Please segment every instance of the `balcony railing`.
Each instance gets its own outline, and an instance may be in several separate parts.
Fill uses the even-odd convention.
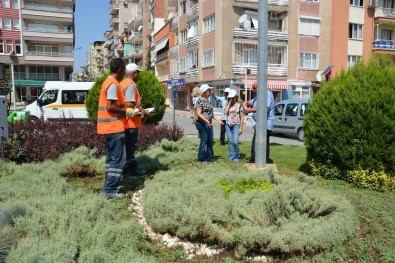
[[[51,52],[47,52],[31,51],[27,51],[26,55],[31,56],[38,56],[55,57],[73,57],[73,53],[69,53]]]
[[[29,73],[29,79],[32,80],[45,80],[49,81],[60,80],[59,75],[58,73]]]
[[[159,81],[162,82],[169,80],[169,75],[167,74],[162,75],[158,76]]]
[[[156,63],[157,62],[164,60],[168,58],[168,51],[163,51],[165,52],[157,53],[156,59]]]
[[[373,48],[378,49],[383,49],[394,50],[395,52],[395,41],[389,40],[375,40],[373,43]]]
[[[277,76],[287,76],[288,74],[288,66],[284,64],[268,64],[268,75]],[[257,75],[257,64],[233,64],[232,67],[232,72],[233,74],[237,74],[244,75],[245,73],[245,69],[247,68],[251,70],[251,74],[253,75]]]
[[[120,8],[120,3],[119,5],[118,1],[114,1],[111,5],[109,9],[109,14],[112,15],[118,12],[119,12]]]
[[[268,4],[271,5],[288,6],[289,4],[289,0],[268,0]],[[237,2],[254,3],[258,3],[258,0],[234,0]]]
[[[233,27],[233,37],[236,38],[241,38],[258,39],[258,30],[254,29],[247,30],[242,28],[235,27],[234,29]],[[268,33],[268,40],[271,41],[288,41],[288,32],[279,31],[275,30],[270,30],[269,28]]]
[[[195,36],[193,37],[188,39],[187,42],[187,47],[191,47],[199,44],[199,36]]]
[[[62,33],[64,34],[69,33],[73,33],[72,30],[53,29],[42,28],[38,28],[24,27],[24,31],[33,32],[50,33]]]
[[[195,69],[188,69],[186,72],[187,79],[188,78],[192,78],[197,77],[199,76],[199,72],[198,68],[193,68]]]
[[[171,27],[171,31],[173,31],[178,28],[179,21],[179,17],[177,16],[176,16],[172,18],[170,26]]]
[[[199,5],[197,4],[193,6],[186,11],[186,15],[188,18],[191,17],[199,12]]]
[[[395,19],[395,8],[388,8],[382,7],[378,7],[376,12],[375,16],[381,16],[390,17],[394,17]]]
[[[179,46],[177,45],[169,49],[169,55],[170,57],[174,57],[178,56],[179,48]]]
[[[178,72],[175,72],[171,73],[170,77],[171,75],[171,79],[178,79],[180,75],[180,73]]]
[[[73,13],[73,9],[71,5],[64,5],[63,9],[56,6],[44,5],[40,2],[33,2],[31,3],[23,4],[21,5],[21,9],[25,9],[41,11],[54,12],[69,13]]]

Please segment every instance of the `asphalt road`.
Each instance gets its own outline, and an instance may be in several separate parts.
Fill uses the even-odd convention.
[[[175,114],[175,118],[176,124],[184,129],[184,135],[192,137],[198,137],[198,132],[195,126],[192,122],[191,116],[189,112],[181,111],[176,110]],[[270,143],[276,143],[280,144],[289,145],[304,146],[304,143],[297,140],[296,135],[295,137],[282,135],[283,134],[275,134],[270,137]],[[239,139],[241,141],[252,141],[254,131],[252,128],[251,121],[247,120],[245,124],[244,130],[242,134]],[[162,122],[172,124],[174,116],[172,109],[167,109],[162,121]],[[217,121],[213,120],[214,126],[214,137],[219,139],[220,133],[220,125]]]

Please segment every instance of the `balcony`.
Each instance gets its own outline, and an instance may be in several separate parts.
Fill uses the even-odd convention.
[[[199,72],[198,68],[191,68],[193,69],[188,69],[186,72],[187,79],[188,78],[195,78],[199,76]]]
[[[112,27],[113,27],[120,23],[120,20],[119,15],[113,15],[111,19],[109,21],[109,26]]]
[[[376,19],[380,19],[384,18],[388,19],[394,18],[395,20],[395,8],[389,8],[381,7],[377,7],[375,10],[375,15]]]
[[[198,14],[199,10],[199,6],[200,5],[196,4],[190,8],[186,11],[186,15],[188,19],[192,19],[196,17]]]
[[[106,48],[111,47],[111,46],[113,43],[113,39],[109,39],[105,41],[103,46]]]
[[[268,5],[286,6],[290,5],[289,4],[289,0],[268,0]],[[253,3],[258,4],[258,0],[234,0],[234,2],[244,4],[249,4]]]
[[[170,29],[172,32],[176,31],[177,27],[178,29],[179,22],[179,18],[178,16],[174,16],[171,21],[170,25]]]
[[[37,41],[49,40],[58,43],[73,43],[73,32],[70,30],[51,29],[41,28],[33,28],[25,27],[23,31],[23,36],[24,40]]]
[[[31,61],[35,62],[39,61],[43,61],[52,62],[62,63],[62,62],[68,65],[73,63],[74,62],[73,53],[72,53],[49,52],[28,51],[27,51],[25,56],[25,60],[26,62]]]
[[[190,37],[187,41],[187,47],[192,47],[199,44],[199,36],[197,36],[199,35],[195,36],[191,38]]]
[[[21,9],[24,10],[33,10],[41,12],[42,11],[46,12],[65,13],[73,14],[73,8],[71,4],[69,5],[64,4],[62,7],[59,7],[55,4],[51,4],[43,5],[42,2],[33,2],[35,1],[24,4],[21,3]]]
[[[180,73],[178,72],[175,72],[171,73],[170,77],[171,75],[171,79],[178,79],[180,77]]]
[[[118,1],[112,1],[112,3],[109,9],[109,14],[111,15],[115,15],[113,14],[119,13],[120,7],[120,5]]]
[[[36,20],[38,16],[39,17],[41,22],[42,21],[59,22],[63,22],[68,23],[73,21],[73,10],[68,8],[46,7],[38,6],[40,5],[26,4],[28,5],[23,5],[21,9],[21,16],[25,19],[29,19]]]
[[[389,54],[395,54],[395,41],[391,40],[375,40],[373,43],[373,50],[378,53]]]
[[[287,76],[288,74],[288,66],[284,64],[268,64],[268,69],[267,67],[268,75],[275,76]],[[257,64],[236,64],[232,65],[232,73],[234,74],[245,75],[245,69],[247,68],[251,70],[251,74],[253,75],[257,75]]]
[[[131,34],[128,38],[128,42],[130,43],[134,43],[134,44],[138,43],[142,43],[143,41],[143,34],[140,32],[135,32]]]
[[[158,78],[160,82],[164,82],[168,80],[169,80],[169,75],[167,74],[163,74],[165,75],[159,75]]]
[[[177,45],[169,49],[169,56],[172,57],[177,57],[179,52],[179,46]]]
[[[55,81],[60,80],[59,74],[57,73],[29,73],[29,80],[38,80],[51,81]]]
[[[248,30],[241,28],[237,27],[233,27],[233,37],[236,38],[245,38],[257,40],[258,38],[258,30],[254,29],[250,29]],[[270,30],[269,28],[268,33],[268,41],[288,41],[288,32],[284,32],[275,30]]]

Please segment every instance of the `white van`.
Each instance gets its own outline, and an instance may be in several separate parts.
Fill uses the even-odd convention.
[[[39,98],[34,102],[28,105],[25,109],[30,112],[31,120],[37,120],[41,118],[45,121],[58,120],[69,120],[73,119],[78,120],[88,120],[88,114],[84,102],[89,90],[93,87],[94,82],[77,82],[55,81],[47,81],[44,86],[43,91]]]

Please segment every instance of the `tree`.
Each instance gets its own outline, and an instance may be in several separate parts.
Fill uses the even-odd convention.
[[[78,82],[89,82],[94,81],[94,78],[90,71],[89,66],[90,65],[86,65],[81,67],[81,72],[74,73],[73,76],[73,81]]]
[[[163,92],[163,86],[156,77],[149,71],[145,70],[140,72],[140,78],[137,84],[139,88],[140,95],[142,96],[142,104],[143,108],[155,107],[156,111],[150,114],[150,116],[144,119],[144,123],[149,124],[156,124],[162,120],[165,110],[165,96]],[[88,114],[89,119],[93,121],[97,121],[97,114],[99,97],[102,84],[109,74],[108,72],[101,76],[96,79],[94,84],[92,88],[89,92],[85,103],[87,108]]]
[[[149,41],[149,44],[147,50],[146,65],[146,69],[149,70],[151,69],[151,47],[152,37],[153,36],[149,35],[147,37]]]

